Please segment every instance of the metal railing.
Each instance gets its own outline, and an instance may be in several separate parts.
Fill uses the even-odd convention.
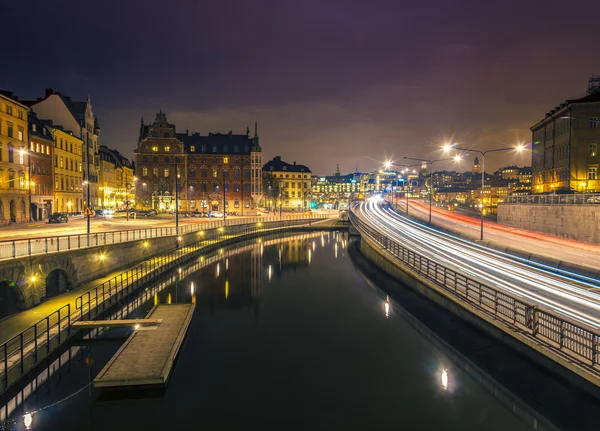
[[[377,247],[397,261],[402,263],[454,296],[488,315],[501,320],[514,328],[520,333],[536,340],[537,343],[568,357],[569,361],[573,362],[597,375],[600,370],[598,352],[599,334],[579,325],[523,301],[500,290],[495,289],[463,275],[415,252],[403,246],[383,233],[365,223],[351,211],[350,219],[355,228],[369,241],[374,243]]]
[[[548,205],[595,204],[600,204],[600,194],[567,194],[563,195],[558,194],[554,195],[536,195],[514,196],[509,196],[505,197],[503,202],[499,202],[499,205],[506,204],[539,204]]]
[[[263,233],[268,234],[286,230],[287,228],[306,225],[325,218],[310,217],[278,220],[269,222],[262,218],[258,222],[222,227],[222,223],[217,228],[207,229],[207,224],[200,225],[206,229],[198,230],[199,236],[197,243],[149,259],[125,271],[84,293],[75,299],[75,309],[71,311],[71,304],[67,304],[18,334],[12,337],[0,346],[0,393],[2,393],[54,351],[73,334],[72,323],[81,319],[89,320],[97,317],[135,290],[153,281],[156,276],[176,267],[185,261],[205,253],[213,247],[221,247],[235,242],[247,235]]]
[[[102,246],[119,243],[171,236],[176,236],[176,227],[158,227],[142,229],[103,232],[88,234],[79,234],[41,237],[36,238],[0,241],[0,260],[53,253],[90,247]],[[316,220],[324,218],[318,215],[294,215],[296,216],[272,217],[246,217],[226,220],[225,226],[232,226],[260,222],[264,223],[287,220]],[[223,220],[217,221],[179,225],[179,235],[210,229],[214,229],[223,226]]]

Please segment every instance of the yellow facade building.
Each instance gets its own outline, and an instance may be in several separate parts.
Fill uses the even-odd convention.
[[[83,178],[82,161],[82,153],[83,141],[75,136],[69,131],[65,131],[59,126],[53,126],[54,146],[54,159],[53,163],[54,175],[54,212],[82,213],[85,207]]]
[[[284,163],[278,155],[272,160],[266,163],[263,168],[263,181],[265,201],[265,206],[275,208],[280,206],[284,209],[288,210],[303,211],[310,207],[311,193],[311,172],[309,168],[303,165]]]
[[[10,92],[0,91],[0,224],[6,224],[26,222],[30,220],[29,166],[28,141],[28,118],[29,108],[19,102]]]

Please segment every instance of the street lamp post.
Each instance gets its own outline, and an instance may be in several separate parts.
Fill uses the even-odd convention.
[[[223,170],[223,226],[225,226],[226,222],[226,193],[225,180],[225,176],[226,168],[228,164],[228,157],[224,157],[223,160],[224,165]],[[228,170],[227,173],[228,175]]]
[[[455,144],[446,144],[443,149],[447,152],[452,149],[468,152],[469,151],[474,152],[480,154],[482,159],[481,164],[481,194],[480,217],[480,240],[483,240],[484,236],[484,202],[485,172],[485,154],[493,152],[498,152],[514,150],[521,152],[524,148],[521,144],[516,147],[511,147],[495,149],[483,151],[471,149],[456,147]],[[491,192],[490,194],[490,204],[491,202]]]
[[[432,179],[432,167],[434,163],[453,160],[458,161],[461,159],[458,155],[455,159],[449,158],[433,160],[420,159],[418,158],[404,157],[404,159],[411,160],[420,161],[429,165],[429,171],[428,175],[429,181],[429,226],[432,222],[432,198],[433,194]]]
[[[179,174],[178,165],[175,165],[175,195],[176,207],[175,211],[176,219],[176,235],[178,238],[179,234],[179,184],[178,180],[179,178]]]
[[[408,179],[408,172],[409,172],[408,168],[418,166],[420,166],[420,164],[416,164],[406,165],[393,163],[392,161],[388,161],[383,165],[388,169],[392,166],[400,167],[404,168],[404,172],[406,175],[406,179]],[[406,215],[408,215],[408,208],[409,203],[408,198],[408,186],[406,186],[405,194],[406,198]]]

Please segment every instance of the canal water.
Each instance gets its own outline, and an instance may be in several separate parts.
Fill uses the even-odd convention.
[[[506,430],[557,429],[486,374],[415,321],[385,290],[363,275],[349,255],[349,238],[342,233],[321,232],[278,238],[258,238],[234,250],[219,251],[198,261],[205,267],[191,271],[189,267],[178,280],[144,302],[131,315],[142,316],[156,302],[191,302],[193,292],[198,307],[166,391],[160,394],[135,394],[118,398],[90,387],[90,383],[130,333],[123,329],[108,330],[93,339],[79,341],[47,370],[46,378],[28,386],[20,406],[10,414],[3,429],[24,430],[23,414],[32,411],[32,430],[113,430],[264,429],[319,429]]]

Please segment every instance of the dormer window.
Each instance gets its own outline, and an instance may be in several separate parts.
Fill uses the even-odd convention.
[[[287,170],[287,166],[283,166],[283,169],[281,170],[286,171]]]
[[[195,152],[195,146],[190,146],[190,150],[191,152]]]
[[[158,152],[158,146],[152,146],[152,151],[154,152]]]
[[[169,138],[170,136],[169,132],[164,132],[163,137],[165,138]]]
[[[170,150],[170,146],[165,146],[164,149],[165,152],[169,152]]]

